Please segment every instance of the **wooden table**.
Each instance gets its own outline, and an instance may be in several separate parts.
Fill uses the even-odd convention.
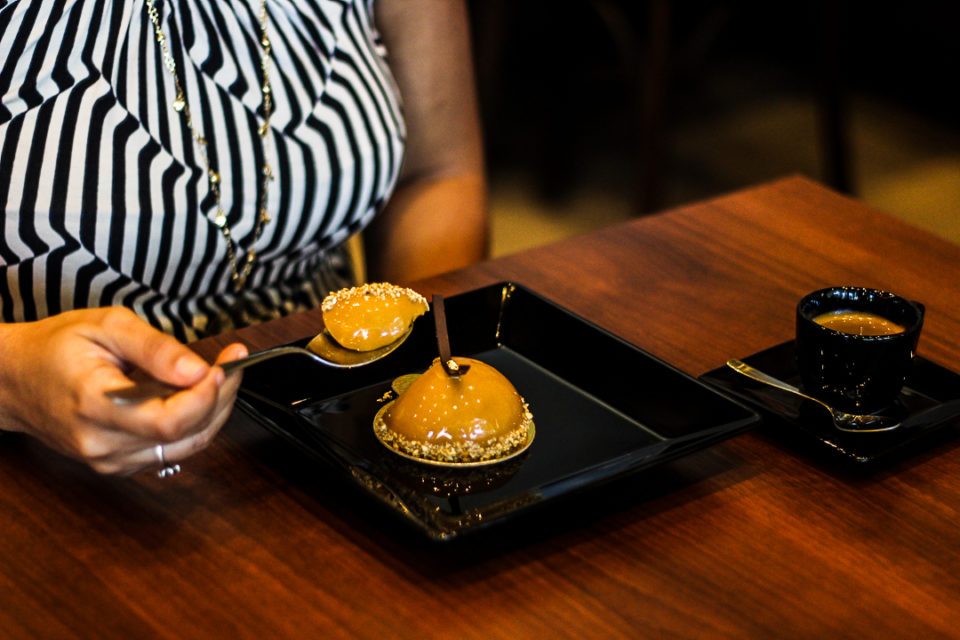
[[[760,429],[631,478],[545,517],[538,527],[494,529],[474,544],[453,549],[397,535],[371,511],[355,508],[312,460],[236,413],[212,447],[184,463],[184,473],[163,481],[148,473],[129,479],[102,478],[18,435],[0,439],[0,637],[179,638],[346,638],[925,637],[955,636],[960,624],[960,453],[952,437],[960,422],[949,426],[937,445],[869,475],[851,473]],[[505,280],[522,283],[693,375],[792,338],[794,303],[809,290],[840,283],[886,288],[926,303],[928,312],[920,354],[953,370],[960,368],[960,248],[796,176],[417,283],[420,291],[447,295]],[[311,334],[317,316],[306,314],[240,332],[251,348],[265,347]],[[212,356],[226,337],[196,344],[202,354]]]

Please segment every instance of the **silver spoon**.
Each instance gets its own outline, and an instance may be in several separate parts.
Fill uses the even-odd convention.
[[[259,351],[242,358],[219,365],[227,375],[275,357],[293,354],[304,355],[323,365],[335,368],[347,369],[366,365],[383,358],[395,350],[405,341],[412,331],[413,323],[393,342],[377,349],[366,351],[355,351],[344,347],[335,341],[325,329],[310,340],[306,347],[280,346]],[[182,389],[157,380],[149,380],[144,382],[121,388],[107,391],[106,395],[117,404],[135,404],[154,398],[165,398]]]
[[[765,373],[737,359],[731,359],[726,362],[728,367],[752,379],[791,393],[821,405],[830,412],[833,422],[837,429],[847,432],[879,432],[892,430],[900,426],[900,420],[891,417],[875,415],[862,415],[843,412],[818,399],[801,392],[798,388]]]

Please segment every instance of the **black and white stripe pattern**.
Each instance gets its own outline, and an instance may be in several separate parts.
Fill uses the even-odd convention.
[[[270,220],[256,244],[257,262],[243,296],[232,293],[225,241],[213,221],[215,207],[201,156],[181,116],[172,109],[175,89],[141,0],[0,0],[0,294],[3,321],[35,320],[67,309],[123,304],[159,327],[185,340],[226,329],[234,325],[316,304],[327,288],[344,284],[337,265],[344,257],[336,247],[371,220],[393,188],[402,158],[404,130],[397,94],[372,22],[372,0],[267,0],[268,27],[272,44],[271,81],[275,106],[266,150],[256,131],[262,114],[259,26],[260,0],[159,0],[156,5],[197,127],[208,140],[211,163],[222,173],[221,198],[231,232],[245,254],[253,234],[264,153],[277,178],[269,190]]]

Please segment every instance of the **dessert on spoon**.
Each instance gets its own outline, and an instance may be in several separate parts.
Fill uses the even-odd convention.
[[[275,357],[294,354],[306,356],[321,364],[336,368],[354,368],[375,362],[390,354],[404,342],[412,330],[414,321],[428,310],[429,306],[425,298],[413,290],[386,283],[370,283],[340,290],[329,294],[321,304],[325,328],[304,346],[280,346],[256,352],[246,357],[219,365],[227,375]],[[158,380],[149,380],[137,384],[108,391],[107,396],[117,403],[138,403],[152,398],[169,396],[180,389]]]

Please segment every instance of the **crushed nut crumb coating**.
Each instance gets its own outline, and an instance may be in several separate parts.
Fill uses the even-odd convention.
[[[425,297],[413,290],[384,282],[367,283],[329,293],[321,303],[321,311],[329,311],[346,299],[359,295],[372,295],[380,297],[391,297],[395,298],[406,297],[413,303],[427,305],[427,301]]]
[[[492,461],[508,456],[522,448],[528,443],[533,416],[528,407],[527,403],[523,400],[523,417],[520,426],[502,436],[495,436],[482,443],[472,440],[438,443],[408,439],[392,430],[383,421],[382,416],[389,405],[384,406],[377,415],[374,421],[374,428],[379,439],[385,444],[401,453],[424,460],[451,463],[466,463]]]

